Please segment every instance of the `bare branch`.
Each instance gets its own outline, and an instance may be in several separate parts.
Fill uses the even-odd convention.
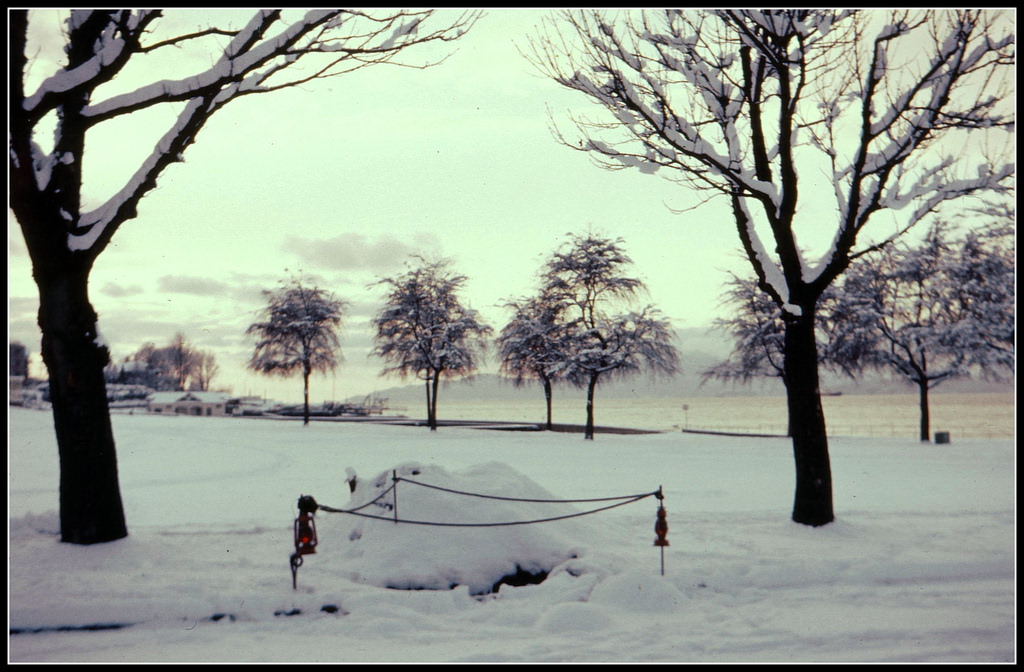
[[[231,37],[237,36],[239,31],[235,30],[228,30],[215,27],[211,27],[206,29],[176,36],[147,45],[139,45],[139,53],[146,53],[153,52],[164,47],[171,46],[179,47],[184,43],[193,40],[212,35]]]
[[[587,152],[600,167],[655,173],[705,193],[726,195],[733,201],[734,225],[763,287],[783,303],[797,301],[806,307],[846,268],[862,231],[875,213],[890,210],[902,220],[895,230],[905,232],[952,199],[1011,190],[1013,162],[992,163],[964,151],[959,139],[970,133],[1013,129],[1012,22],[994,12],[976,10],[875,13],[799,10],[691,10],[608,12],[596,10],[558,13],[531,41],[526,55],[540,71],[564,87],[581,93],[605,113],[592,119],[576,114],[567,116],[576,137],[555,126],[555,139],[574,150]],[[820,165],[829,166],[836,207],[834,246],[813,267],[804,261],[794,233],[794,223],[808,217],[806,182]],[[772,238],[762,240],[754,225],[768,225]]]
[[[45,155],[33,144],[17,145],[17,165],[34,169],[37,189],[50,189],[51,172],[69,173],[60,179],[75,185],[74,189],[62,188],[61,206],[67,225],[69,250],[96,255],[104,249],[122,222],[134,217],[140,199],[156,186],[156,178],[172,163],[179,161],[209,117],[231,101],[246,95],[282,90],[380,63],[426,68],[444,60],[444,54],[417,64],[401,63],[397,57],[407,49],[434,42],[447,43],[463,35],[480,16],[473,10],[452,16],[452,21],[433,27],[434,10],[374,12],[354,10],[310,11],[285,26],[281,10],[259,10],[239,31],[214,28],[190,31],[143,46],[139,39],[160,15],[160,11],[71,12],[69,39],[83,55],[42,83],[35,93],[24,99],[20,91],[15,91],[18,123],[30,140],[39,119],[50,110],[61,108],[55,152]],[[89,213],[79,213],[83,144],[79,141],[87,130],[99,124],[164,103],[185,103],[175,121],[120,191]],[[94,95],[95,88],[112,80],[130,60],[168,46],[180,46],[214,34],[231,37],[217,62],[206,70],[183,78],[158,80],[132,91],[103,98]]]

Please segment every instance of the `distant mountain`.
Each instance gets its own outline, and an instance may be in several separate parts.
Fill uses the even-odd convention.
[[[711,382],[701,386],[698,379],[682,376],[668,381],[652,381],[641,378],[628,381],[615,381],[599,386],[600,395],[606,399],[711,397],[734,396],[784,396],[785,390],[778,380],[764,380],[745,385]],[[517,398],[525,392],[533,391],[540,395],[540,385],[534,381],[516,389],[509,379],[492,374],[481,374],[467,380],[442,382],[440,396],[447,401],[488,401]],[[853,381],[837,379],[830,383],[827,376],[823,376],[822,394],[916,394],[916,387],[885,379]],[[949,381],[932,390],[931,394],[974,393],[1010,393],[1013,389],[1013,384],[964,379]],[[422,385],[409,385],[378,390],[375,394],[399,404],[422,403],[425,393]],[[564,398],[584,398],[585,391],[559,385],[557,394]],[[360,402],[363,396],[354,396],[346,401]]]
[[[637,376],[627,380],[607,381],[599,385],[600,395],[606,399],[707,397],[728,396],[784,396],[785,391],[780,379],[760,379],[747,384],[740,384],[710,381],[701,385],[701,373],[730,356],[732,345],[731,341],[719,333],[703,327],[677,330],[681,374],[667,379],[652,380],[646,376]],[[526,391],[540,392],[540,383],[532,382],[517,389],[508,378],[491,373],[483,373],[466,380],[442,382],[440,398],[450,401],[486,401],[516,398]],[[824,394],[889,394],[916,393],[917,387],[885,375],[870,374],[855,380],[823,371],[821,375],[821,389]],[[999,383],[966,378],[947,381],[932,390],[932,394],[953,393],[1008,393],[1014,389],[1014,383]],[[421,383],[375,390],[374,394],[388,398],[391,402],[404,404],[424,402],[426,396]],[[560,397],[585,399],[585,391],[562,385],[556,388]],[[348,402],[359,402],[364,398],[360,395],[348,398]]]

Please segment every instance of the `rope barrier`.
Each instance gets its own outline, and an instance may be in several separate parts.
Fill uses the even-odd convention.
[[[364,518],[417,525],[447,527],[472,527],[476,528],[524,525],[556,521],[585,516],[633,503],[653,496],[659,500],[658,519],[655,529],[658,536],[654,546],[661,546],[662,566],[661,572],[664,576],[664,546],[668,545],[665,535],[668,529],[665,520],[662,487],[653,492],[609,497],[578,499],[547,499],[511,497],[456,490],[400,477],[392,470],[392,484],[372,500],[352,509],[343,509],[320,504],[311,496],[302,495],[299,500],[300,517],[296,521],[296,552],[291,558],[293,586],[295,590],[297,569],[302,563],[302,555],[314,553],[317,541],[313,516],[317,510],[352,515]],[[580,512],[551,517],[528,520],[482,523],[428,521],[398,518],[397,505],[397,486],[400,481],[426,488],[458,495],[505,501],[552,504],[591,503],[616,501],[616,503]],[[362,510],[377,503],[392,491],[394,495],[391,503],[384,503],[393,510],[393,516],[389,517],[363,513]]]
[[[358,512],[358,509],[347,510],[321,506],[319,507],[328,512],[348,514],[371,519],[383,520],[409,524],[448,527],[493,527],[523,525],[561,520],[587,515],[629,504],[654,495],[656,493],[648,493],[617,503],[587,511],[559,516],[530,520],[484,523],[465,523],[428,521],[378,516]],[[530,500],[515,500],[519,501],[532,501]],[[367,505],[363,505],[360,509]]]
[[[353,509],[340,509],[320,504],[316,504],[318,509],[334,513],[346,513],[353,514],[365,508],[374,504],[397,487],[397,482],[385,490],[372,500],[360,506]]]
[[[427,488],[467,496],[507,501],[514,501],[536,503],[586,503],[635,498],[643,498],[657,494],[658,491],[647,493],[600,498],[580,499],[537,499],[508,497],[461,491],[424,483],[398,476],[395,481],[401,481]]]

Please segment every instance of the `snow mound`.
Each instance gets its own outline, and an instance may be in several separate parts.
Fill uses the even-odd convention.
[[[349,580],[381,587],[411,590],[444,590],[465,585],[473,596],[495,592],[504,584],[517,586],[542,582],[553,569],[580,556],[586,539],[591,537],[581,518],[513,525],[493,525],[497,523],[520,523],[579,513],[581,509],[572,504],[513,501],[448,492],[436,488],[499,497],[525,499],[560,499],[506,464],[493,462],[450,473],[436,464],[404,463],[369,480],[358,479],[345,511],[356,511],[364,516],[342,513],[321,512],[317,516],[319,535],[318,560],[329,562]],[[398,524],[393,521],[397,507]]]
[[[592,633],[610,628],[614,624],[614,620],[606,611],[591,604],[578,602],[569,602],[555,605],[546,611],[537,622],[537,627],[547,633]]]
[[[591,603],[612,608],[616,611],[623,611],[645,613],[673,613],[679,609],[683,601],[683,594],[670,582],[659,576],[636,571],[627,571],[605,579],[596,586],[590,596]]]

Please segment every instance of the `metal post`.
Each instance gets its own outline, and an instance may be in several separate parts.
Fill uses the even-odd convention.
[[[297,590],[297,572],[303,561],[301,556],[297,554],[293,554],[290,558],[290,564],[293,581],[293,590]]]
[[[667,513],[664,508],[663,502],[664,498],[662,488],[659,484],[659,488],[655,495],[659,502],[657,513],[657,520],[655,525],[655,529],[657,536],[653,545],[660,546],[661,571],[661,575],[664,576],[664,549],[669,543],[666,537],[668,530],[668,526],[665,518]]]

